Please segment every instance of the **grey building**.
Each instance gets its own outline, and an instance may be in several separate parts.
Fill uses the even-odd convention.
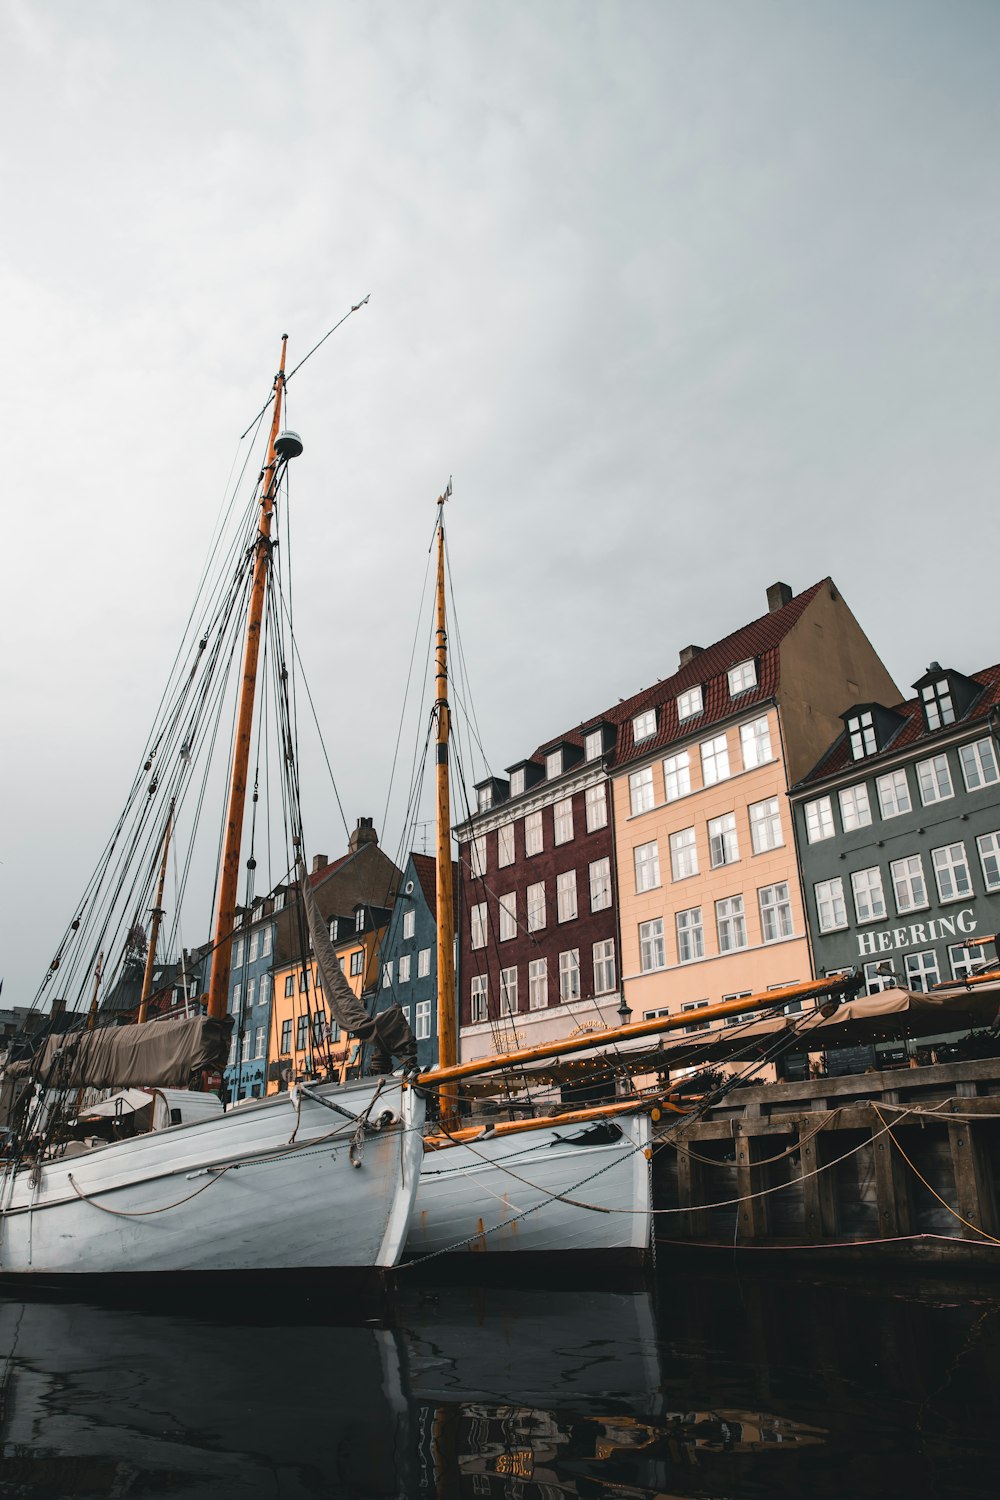
[[[1000,665],[967,675],[934,663],[914,685],[915,697],[899,704],[859,703],[842,715],[845,729],[816,766],[790,793],[816,974],[862,967],[869,994],[896,983],[916,990],[965,976],[982,964],[997,961],[992,937],[1000,926]]]

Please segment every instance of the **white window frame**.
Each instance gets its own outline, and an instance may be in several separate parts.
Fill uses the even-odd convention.
[[[875,753],[878,748],[877,736],[872,711],[866,710],[847,720],[846,727],[853,759],[857,761]]]
[[[562,923],[576,919],[578,915],[578,902],[577,875],[576,868],[557,874],[556,881],[557,911],[557,922]]]
[[[431,1000],[416,1001],[414,1017],[414,1036],[418,1041],[429,1039],[431,1035]]]
[[[728,671],[728,681],[730,697],[735,697],[749,690],[757,685],[756,660],[752,658],[737,664]]]
[[[526,788],[526,771],[523,767],[515,770],[511,773],[510,780],[510,793],[512,798],[523,795]]]
[[[256,1028],[255,1033],[255,1048],[254,1057],[258,1060],[262,1059],[265,1055],[265,1038],[266,1028],[262,1025]]]
[[[655,709],[651,709],[633,717],[632,722],[634,744],[638,744],[655,736],[657,727]]]
[[[470,911],[470,945],[473,950],[486,948],[488,928],[487,902],[472,904]]]
[[[483,812],[490,810],[493,805],[493,788],[491,784],[486,786],[477,788],[477,812]]]
[[[984,887],[987,892],[994,892],[1000,890],[1000,830],[977,836],[977,848],[984,881]]]
[[[658,917],[638,924],[640,959],[640,969],[642,973],[658,972],[666,967],[664,928],[663,917]]]
[[[701,684],[677,695],[676,702],[677,714],[679,722],[683,722],[700,714],[703,710],[703,694]]]
[[[630,811],[633,817],[650,810],[654,806],[655,798],[653,783],[653,772],[652,767],[645,767],[629,774]]]
[[[554,821],[554,845],[561,845],[572,841],[574,837],[573,810],[573,802],[571,797],[560,800],[553,807]]]
[[[539,959],[529,961],[529,1009],[534,1011],[548,1007],[548,991],[547,958],[543,957]]]
[[[779,800],[776,796],[748,805],[748,818],[750,829],[753,854],[759,854],[784,846],[783,830]]]
[[[947,754],[942,753],[919,762],[916,766],[918,786],[922,806],[928,806],[954,797],[954,788]]]
[[[862,782],[840,790],[838,795],[842,825],[845,832],[854,831],[862,827],[870,826],[872,822],[871,806],[866,782]]]
[[[499,940],[502,942],[514,939],[517,934],[517,897],[516,891],[501,895],[498,899],[499,921]]]
[[[739,862],[739,851],[736,812],[730,812],[709,820],[707,825],[710,859],[710,867],[714,869]]]
[[[615,991],[617,982],[615,944],[614,939],[610,938],[593,944],[593,969],[594,995],[602,995]]]
[[[952,696],[950,683],[946,677],[926,685],[921,689],[921,697],[928,731],[933,731],[956,722],[956,712]]]
[[[610,908],[612,903],[610,857],[605,857],[599,860],[591,862],[589,868],[590,907],[592,912]]]
[[[991,737],[987,737],[960,746],[959,753],[966,790],[971,793],[996,784],[1000,777],[998,772],[996,750]]]
[[[689,751],[681,751],[663,760],[663,767],[665,798],[666,802],[673,802],[691,793],[690,756]]]
[[[233,949],[232,964],[234,968],[240,968],[243,962],[244,944],[243,938],[238,938],[235,943]]]
[[[957,842],[930,850],[939,899],[941,904],[967,899],[973,895],[971,872],[964,841]]]
[[[259,938],[258,930],[254,929],[250,933],[248,937],[248,962],[253,962],[258,958]]]
[[[908,855],[890,862],[890,878],[892,882],[896,910],[899,915],[904,915],[914,911],[925,909],[930,905],[921,854]]]
[[[904,767],[878,776],[876,783],[877,794],[882,818],[886,820],[912,811],[913,805],[907,774]]]
[[[472,976],[470,988],[470,1017],[472,1025],[488,1021],[488,976],[484,975]]]
[[[516,965],[500,969],[500,1000],[502,1013],[515,1014],[518,1010],[518,971]]]
[[[392,984],[393,966],[393,961],[390,959],[383,964],[382,983],[382,988],[390,988]]]
[[[402,936],[404,940],[411,939],[415,936],[415,912],[412,908],[405,911],[403,915],[402,930]]]
[[[672,880],[675,882],[699,875],[696,828],[690,827],[685,829],[678,830],[669,836],[669,842]]]
[[[679,965],[694,962],[704,957],[704,930],[701,905],[676,912],[675,917],[675,927]]]
[[[836,829],[833,814],[831,797],[827,795],[808,802],[804,805],[804,812],[807,840],[811,845],[836,836]]]
[[[741,751],[744,769],[749,769],[771,762],[774,758],[771,745],[769,721],[766,715],[740,726]]]
[[[951,970],[951,977],[956,980],[966,979],[976,971],[977,966],[988,963],[984,944],[958,944],[948,946],[949,963]]]
[[[526,815],[524,821],[525,857],[534,857],[544,851],[544,833],[541,810]]]
[[[852,895],[858,924],[865,924],[886,919],[888,912],[880,866],[873,866],[854,871],[851,875]]]
[[[758,901],[760,916],[762,940],[765,944],[781,941],[794,936],[794,921],[791,904],[789,881],[775,883],[758,889]],[[775,930],[768,932],[772,924]]]
[[[824,934],[844,929],[849,925],[842,877],[837,876],[814,884],[814,893],[819,931]]]
[[[417,971],[419,979],[429,977],[430,971],[431,947],[427,947],[419,950],[418,955],[418,964]]]
[[[526,925],[528,933],[543,930],[546,924],[546,905],[545,884],[544,880],[528,886],[526,892]]]
[[[554,779],[561,775],[563,770],[563,752],[561,748],[546,753],[545,758],[546,779]]]
[[[559,955],[559,990],[561,1003],[570,1003],[581,998],[579,949],[564,950]]]
[[[272,950],[272,927],[269,925],[262,930],[262,936],[261,957],[269,956]]]
[[[497,830],[497,860],[499,868],[504,868],[514,864],[515,855],[514,823],[510,821],[499,826]]]
[[[930,949],[917,952],[909,952],[904,955],[904,971],[907,989],[926,991],[939,982],[941,978],[936,950]]]
[[[682,1002],[680,1009],[682,1013],[691,1013],[708,1007],[709,1003],[707,998],[694,1001]],[[686,1025],[682,1030],[687,1034],[710,1030],[710,1022],[706,1020]]]
[[[661,884],[658,851],[658,843],[655,839],[633,848],[635,887],[636,894],[658,888]]]
[[[729,761],[728,736],[723,733],[701,743],[699,747],[700,752],[703,786],[708,787],[730,778],[731,773]]]
[[[587,832],[593,832],[606,826],[608,821],[607,806],[607,798],[605,784],[601,782],[586,789],[585,798],[586,826]]]
[[[715,901],[715,912],[719,954],[734,952],[747,947],[748,943],[744,903],[742,893]]]
[[[586,734],[584,741],[584,757],[587,762],[600,758],[603,753],[603,733],[600,729]]]
[[[485,877],[487,865],[486,835],[479,835],[470,842],[470,874],[473,879]]]

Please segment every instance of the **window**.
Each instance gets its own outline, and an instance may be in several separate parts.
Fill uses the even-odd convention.
[[[239,982],[233,987],[231,1008],[235,1014],[239,1014],[242,991],[242,987]]]
[[[518,972],[516,966],[500,969],[500,997],[502,1010],[509,1014],[517,1013],[518,1007]]]
[[[255,1031],[255,1046],[254,1057],[261,1060],[265,1054],[265,1026],[258,1026]]]
[[[247,990],[246,1003],[248,1009],[253,1006],[255,1002],[256,982],[256,978],[249,978],[247,985]]]
[[[590,761],[599,758],[603,752],[603,736],[602,731],[598,730],[587,733],[584,743],[585,760]]]
[[[364,970],[364,949],[359,949],[351,952],[350,963],[350,974],[355,977],[362,975]]]
[[[363,906],[357,909],[355,919],[355,931],[359,933],[365,930],[365,910]]]
[[[431,1034],[431,1000],[424,1000],[416,1003],[415,1012],[415,1036],[418,1041],[429,1038]]]
[[[841,929],[848,925],[842,878],[837,877],[826,881],[815,883],[814,888],[819,928],[820,932],[829,932]]]
[[[891,862],[890,869],[897,912],[902,914],[928,905],[926,885],[920,855],[915,855]]]
[[[771,942],[793,935],[793,927],[788,882],[782,882],[769,886],[760,888],[758,892],[760,911],[762,936],[764,942]]]
[[[529,1008],[533,1010],[544,1008],[548,1005],[547,980],[547,958],[542,958],[529,962]]]
[[[662,917],[639,924],[640,956],[640,968],[643,973],[651,972],[665,967],[665,949]]]
[[[747,947],[747,935],[743,899],[742,894],[715,902],[718,943],[720,954]]]
[[[269,925],[262,930],[262,936],[261,957],[269,956],[272,948],[272,930]]]
[[[281,1030],[280,1049],[281,1054],[288,1054],[291,1050],[292,1020],[289,1018],[283,1021]]]
[[[258,989],[257,1004],[262,1005],[266,1003],[269,997],[270,991],[271,978],[270,974],[266,973],[260,976]]]
[[[337,942],[339,938],[339,920],[336,916],[329,919],[328,930],[329,938],[331,942]]]
[[[956,716],[951,694],[950,685],[946,678],[925,686],[920,690],[928,730],[932,731],[955,722]]]
[[[876,784],[882,817],[887,819],[911,811],[912,807],[905,770],[898,770],[879,777]]]
[[[488,980],[486,975],[472,976],[470,993],[471,1005],[471,1024],[486,1022],[488,1015]]]
[[[517,921],[516,912],[517,904],[516,891],[499,897],[499,933],[500,941],[507,941],[516,937],[517,929]]]
[[[959,751],[966,788],[970,792],[997,782],[999,776],[995,751],[992,741],[988,737],[976,742],[962,746]]]
[[[498,836],[497,852],[498,856],[498,866],[502,868],[511,865],[514,861],[514,825],[512,821],[500,826],[497,832]]]
[[[635,816],[652,808],[654,804],[653,775],[651,766],[630,774],[629,779],[631,814]]]
[[[738,664],[729,670],[728,677],[730,696],[734,697],[756,686],[757,680],[755,661],[751,659]]]
[[[510,780],[510,792],[512,797],[520,796],[525,792],[526,774],[525,769],[521,768],[512,772]]]
[[[571,797],[554,804],[554,844],[559,845],[570,841],[574,838],[573,817],[573,806]]]
[[[760,1013],[756,1011],[748,1011],[735,1014],[725,1017],[725,1024],[730,1027],[742,1025],[749,1019],[757,1019]],[[749,990],[727,993],[722,996],[723,1003],[747,998],[753,993]]]
[[[579,950],[575,949],[559,953],[559,973],[560,999],[563,1003],[580,999],[580,983]]]
[[[700,713],[703,707],[702,690],[700,685],[678,695],[676,701],[678,720],[682,722]]]
[[[586,820],[586,827],[588,832],[592,832],[607,825],[607,802],[604,784],[588,787],[585,794]]]
[[[472,905],[470,926],[471,938],[471,945],[473,949],[480,949],[486,946],[487,928],[487,907],[485,902]]]
[[[668,802],[678,799],[689,794],[691,790],[689,752],[685,751],[665,759],[663,763],[665,791],[665,797]]]
[[[632,718],[632,723],[634,742],[637,744],[654,736],[656,732],[656,710],[649,710]]]
[[[482,812],[489,810],[492,806],[493,802],[493,790],[492,786],[488,785],[483,787],[477,788],[477,811]]]
[[[926,991],[941,980],[936,953],[932,949],[921,952],[906,954],[904,959],[906,984],[910,990]]]
[[[298,985],[299,993],[304,993],[308,994],[310,986],[310,973],[306,970],[301,970],[299,976],[299,981]]]
[[[678,957],[680,963],[689,962],[704,956],[704,939],[701,908],[697,907],[676,913],[676,922]]]
[[[616,988],[615,946],[613,938],[593,944],[594,994],[599,995],[609,993]]]
[[[947,755],[942,754],[917,764],[917,775],[922,805],[926,806],[953,797],[954,794]]]
[[[403,917],[402,934],[404,940],[413,938],[415,934],[415,911],[411,909],[405,912]]]
[[[543,881],[528,887],[526,893],[527,919],[527,927],[529,932],[538,931],[545,926],[546,914],[545,885]]]
[[[709,1007],[707,998],[692,1002],[682,1002],[681,1007],[682,1013],[688,1013]],[[698,1021],[683,1027],[685,1033],[690,1033],[708,1030],[710,1023],[706,1021]]]
[[[481,878],[485,876],[486,870],[486,836],[482,835],[472,840],[470,846],[470,871],[472,878]]]
[[[315,987],[317,992],[322,992],[323,987],[322,978],[322,974],[318,967],[315,976]]]
[[[557,875],[557,922],[564,922],[576,918],[578,911],[576,870],[570,870]]]
[[[852,831],[871,824],[872,818],[867,788],[864,782],[838,792],[844,832]]]
[[[932,859],[937,887],[940,900],[943,903],[970,896],[972,892],[972,885],[964,842],[959,842],[932,850]]]
[[[307,1013],[297,1017],[296,1036],[296,1051],[302,1051],[308,1046],[310,1017]]]
[[[771,761],[772,756],[768,718],[764,715],[748,724],[741,725],[740,732],[743,762],[745,770]]]
[[[290,997],[294,995],[294,975],[290,974],[285,977],[284,984],[284,993],[285,997]]]
[[[749,806],[748,810],[753,852],[758,854],[782,846],[784,842],[782,831],[778,799],[774,797]]]
[[[317,1011],[313,1016],[312,1021],[312,1039],[313,1045],[317,1047],[321,1045],[324,1039],[326,1024],[325,1014],[321,1011]]]
[[[410,1023],[411,1007],[408,1005],[401,1005],[401,1011],[408,1026]]]
[[[654,889],[660,885],[660,874],[657,843],[655,840],[634,848],[635,888],[637,893]]]
[[[402,955],[399,957],[398,970],[398,976],[400,984],[407,983],[410,981],[411,973],[411,959],[410,955]]]
[[[877,866],[854,872],[851,877],[857,921],[863,923],[883,918],[887,915],[880,868]]]
[[[874,994],[896,986],[896,979],[892,969],[891,961],[882,960],[864,964],[865,985],[867,994]]]
[[[589,867],[590,903],[592,912],[609,908],[611,903],[610,857],[592,862]]]
[[[949,946],[948,952],[953,978],[957,980],[967,978],[979,967],[987,962],[984,945],[974,945],[957,944]]]
[[[545,758],[546,776],[550,779],[557,777],[561,774],[563,767],[563,757],[562,750],[555,750],[546,754]]]
[[[728,778],[730,774],[727,737],[723,734],[702,743],[700,748],[703,784],[709,786]]]
[[[1000,831],[978,836],[977,843],[986,891],[1000,890]]]
[[[669,841],[671,858],[672,877],[675,881],[698,874],[698,867],[695,828],[689,828],[670,835]]]
[[[392,983],[392,978],[393,964],[391,960],[383,964],[382,981],[382,988],[390,988]]]
[[[729,813],[708,821],[708,832],[711,868],[716,868],[739,861],[739,854],[735,813]]]
[[[543,852],[544,844],[543,840],[542,813],[539,811],[526,816],[524,823],[525,835],[525,856],[533,856]]]
[[[418,977],[423,978],[429,977],[430,971],[431,948],[427,947],[418,951]]]
[[[853,759],[858,760],[876,752],[878,748],[876,732],[871,711],[866,711],[847,720],[847,729]]]
[[[250,934],[248,940],[248,961],[253,962],[258,958],[259,934],[257,930],[253,930]]]
[[[805,817],[808,842],[812,844],[833,837],[835,833],[835,828],[830,797],[827,796],[805,804]]]
[[[242,937],[235,942],[233,949],[233,956],[232,958],[233,966],[237,968],[241,966],[243,962],[244,942]]]

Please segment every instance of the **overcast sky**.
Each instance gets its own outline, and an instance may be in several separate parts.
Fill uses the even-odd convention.
[[[798,590],[830,572],[904,692],[932,658],[970,671],[1000,658],[996,580],[1000,9],[993,0],[715,3],[711,0],[275,3],[0,0],[3,379],[0,413],[5,461],[1,974],[7,1004],[32,993],[122,800],[187,612],[240,434],[266,396],[284,331],[293,363],[362,295],[372,298],[292,382],[291,420],[306,441],[293,481],[298,633],[348,817],[381,817],[437,493],[454,474],[449,535],[463,644],[486,750],[495,768],[675,668],[684,643],[708,643],[763,612],[766,585],[781,578]],[[309,843],[334,857],[345,843],[330,797],[309,805]]]

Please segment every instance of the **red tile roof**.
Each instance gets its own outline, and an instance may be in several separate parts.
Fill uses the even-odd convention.
[[[882,705],[903,718],[903,723],[882,751],[856,762],[852,757],[846,732],[837,738],[814,768],[796,785],[805,786],[832,776],[849,767],[857,767],[859,774],[867,774],[868,768],[894,760],[901,751],[922,742],[929,744],[952,737],[965,726],[985,722],[992,709],[1000,705],[1000,663],[966,675],[986,689],[962,718],[955,723],[934,731],[927,731],[920,700],[916,697],[897,704]]]
[[[410,857],[428,908],[433,919],[437,921],[436,904],[436,858],[412,851]],[[453,890],[453,911],[458,911],[458,861],[452,861]]]

